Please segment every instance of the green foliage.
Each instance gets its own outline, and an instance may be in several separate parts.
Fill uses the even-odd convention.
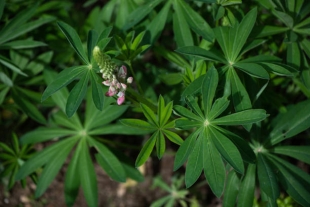
[[[196,1],[174,0],[163,1],[125,0],[110,0],[102,6],[96,1],[86,1],[82,7],[72,1],[60,2],[40,2],[0,2],[0,130],[2,136],[0,142],[0,177],[10,190],[19,179],[25,187],[25,180],[29,175],[37,185],[34,197],[42,196],[67,160],[69,165],[65,173],[64,190],[66,205],[73,206],[81,186],[88,206],[99,206],[97,180],[94,165],[99,165],[113,181],[124,182],[129,178],[143,182],[143,176],[136,167],[142,166],[155,153],[160,161],[168,150],[174,157],[173,169],[185,174],[178,177],[172,176],[170,186],[154,174],[154,185],[170,194],[153,202],[150,206],[193,206],[206,205],[206,195],[200,195],[198,188],[204,188],[206,182],[215,196],[221,198],[223,207],[238,206],[283,206],[296,205],[309,206],[310,173],[296,166],[310,165],[309,142],[310,114],[310,71],[309,64],[310,2],[302,0],[263,0],[244,3],[240,0],[200,0]],[[46,143],[41,151],[36,151],[34,145]],[[143,135],[143,139],[131,139]],[[200,177],[203,171],[205,180]],[[125,139],[130,134],[131,140]]]

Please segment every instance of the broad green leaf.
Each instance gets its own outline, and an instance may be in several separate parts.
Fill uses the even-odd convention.
[[[291,146],[277,146],[272,149],[272,152],[275,153],[284,155],[292,157],[308,164],[310,164],[310,146],[293,146],[289,145]]]
[[[203,139],[205,139],[204,137],[200,135],[197,139],[194,147],[188,158],[188,161],[186,166],[185,177],[185,182],[186,188],[188,188],[192,186],[198,179],[203,169]]]
[[[255,180],[256,165],[252,164],[249,164],[247,168],[246,173],[242,181],[239,192],[237,206],[240,207],[246,207],[253,206],[254,197],[255,185]]]
[[[100,49],[100,50],[104,51],[104,50],[111,40],[113,38],[102,38],[97,44],[97,45]]]
[[[182,13],[191,29],[206,40],[210,42],[213,42],[214,36],[213,30],[212,29],[206,21],[196,12],[185,2],[182,0],[178,0],[177,3],[177,4],[181,5],[181,7],[183,11]]]
[[[227,137],[217,130],[215,128],[209,127],[210,131],[210,137],[212,142],[216,148],[226,161],[238,172],[242,174],[244,173],[244,167],[242,158],[240,153],[235,145]]]
[[[144,181],[144,176],[140,173],[139,169],[135,168],[133,164],[130,164],[122,162],[122,165],[125,171],[127,177],[132,179],[138,182],[140,182]]]
[[[290,29],[286,27],[282,27],[270,25],[268,25],[261,27],[257,26],[257,27],[255,26],[253,30],[253,34],[256,34],[255,37],[258,38],[269,36],[275,35],[277,34],[286,32],[286,31]]]
[[[200,119],[200,120],[204,120],[204,118],[205,118],[203,113],[200,107],[197,102],[197,100],[192,96],[187,96],[185,100],[189,107],[198,115],[199,115]]]
[[[36,185],[35,197],[37,198],[41,196],[46,190],[51,183],[53,181],[61,167],[66,160],[66,159],[73,147],[75,143],[76,142],[72,142],[62,147],[61,150],[57,149],[53,154],[54,154],[53,159],[49,160],[47,164],[45,166],[38,180],[37,187]],[[71,138],[72,140],[76,140],[77,136],[73,138]]]
[[[183,139],[177,134],[168,130],[164,130],[166,129],[162,130],[164,134],[170,141],[179,145],[181,145],[183,143]]]
[[[83,130],[84,128],[80,122],[79,117],[77,116],[73,118],[68,119],[68,118],[64,112],[60,111],[56,112],[58,113],[53,114],[53,118],[55,122],[58,126],[62,126],[71,129],[72,133],[75,133],[77,131]]]
[[[42,95],[42,97],[41,101],[43,101],[45,100],[54,93],[56,92],[70,83],[74,80],[83,75],[85,75],[86,71],[88,70],[87,66],[73,66],[73,67],[65,69],[60,73],[58,75],[53,81],[54,82],[49,83],[47,87]]]
[[[185,129],[191,129],[195,127],[200,127],[204,124],[200,121],[193,121],[185,119],[180,119],[176,120],[175,124],[176,128],[187,130]]]
[[[100,34],[98,39],[99,43],[102,39],[107,38],[108,38],[108,37],[110,34],[113,28],[114,27],[111,26],[104,28]]]
[[[140,109],[141,108],[144,115],[147,119],[150,123],[151,122],[152,125],[159,127],[156,115],[155,114],[149,107],[141,103],[140,105]]]
[[[216,148],[211,141],[209,131],[207,131],[203,138],[203,160],[204,174],[206,178],[213,193],[219,198],[222,194],[224,189],[225,183],[225,178],[226,174],[224,165],[220,154]]]
[[[13,87],[13,82],[4,72],[0,71],[0,82],[4,83],[7,87],[6,89],[0,92],[1,93],[1,97],[0,101],[1,99],[0,103],[2,103],[4,98],[5,98],[6,94],[11,87]]]
[[[45,43],[37,41],[29,40],[16,40],[14,41],[13,41],[0,45],[0,49],[25,49],[32,48],[36,47],[47,46]]]
[[[74,203],[77,197],[79,190],[80,183],[79,166],[79,156],[81,148],[81,144],[78,144],[76,151],[75,151],[67,169],[65,177],[64,187],[65,199],[66,205],[70,207],[73,206]]]
[[[211,110],[210,111],[207,115],[207,119],[210,121],[211,121],[216,118],[220,115],[226,110],[229,105],[230,101],[228,100],[226,96],[224,97],[223,97],[216,99],[212,106]]]
[[[126,23],[122,29],[125,31],[133,27],[138,23],[145,17],[149,14],[150,14],[153,9],[160,3],[163,1],[161,0],[152,0],[154,1],[150,1],[141,6],[138,7],[132,12],[130,14],[127,18],[127,19]]]
[[[100,84],[98,80],[98,76],[92,69],[90,77],[91,78],[91,82],[92,94],[93,102],[98,110],[102,111],[104,102],[104,98],[102,84]]]
[[[294,22],[293,18],[287,14],[287,13],[275,10],[272,10],[272,13],[282,21],[287,27],[292,28],[293,28]]]
[[[194,45],[193,39],[189,26],[186,21],[185,16],[182,12],[183,12],[182,8],[181,8],[179,3],[176,3],[172,6],[174,6],[175,12],[173,15],[173,29],[175,37],[174,37],[178,47],[189,46]]]
[[[151,154],[152,151],[155,145],[157,137],[159,132],[157,130],[149,139],[144,145],[141,150],[136,160],[135,166],[138,167],[145,163]]]
[[[149,134],[155,131],[157,129],[154,129],[154,128],[150,130],[138,128],[140,129],[138,131],[136,127],[132,127],[129,125],[125,125],[117,123],[118,124],[107,124],[103,126],[99,127],[89,130],[88,134],[91,135],[100,135],[113,134],[132,135],[144,135]]]
[[[173,170],[175,171],[181,167],[187,159],[190,154],[192,151],[196,143],[196,139],[198,135],[200,132],[200,130],[197,130],[190,135],[186,139],[179,148],[177,152],[175,157]]]
[[[248,109],[250,110],[246,110],[228,115],[223,117],[218,118],[212,121],[212,124],[217,125],[242,125],[255,123],[264,120],[267,116],[266,111],[262,109]]]
[[[287,53],[286,58],[287,63],[293,66],[293,67],[300,68],[301,64],[301,52],[299,46],[299,44],[295,42],[293,42],[288,44],[287,45]]]
[[[121,123],[124,125],[136,128],[136,129],[149,130],[156,130],[157,128],[149,123],[145,121],[137,119],[121,119],[120,122]]]
[[[125,182],[126,180],[126,174],[124,169],[123,168],[121,163],[117,158],[106,146],[99,142],[93,139],[88,139],[89,143],[99,152],[95,155],[96,159],[100,165],[111,178],[116,181],[121,182]]]
[[[185,46],[177,49],[176,52],[186,55],[188,55],[199,58],[199,59],[215,61],[216,62],[226,63],[227,62],[226,60],[220,52],[215,49],[207,50],[204,49],[200,47],[194,46]]]
[[[37,153],[23,164],[19,170],[16,176],[15,180],[20,180],[24,178],[35,171],[42,166],[52,160],[57,153],[59,153],[59,149],[63,149],[67,147],[68,146],[72,146],[77,141],[76,137],[72,137],[56,143],[52,145]]]
[[[204,109],[205,116],[207,116],[209,113],[210,112],[214,97],[215,97],[217,87],[219,79],[217,70],[213,67],[209,69],[203,81],[202,86],[202,102]]]
[[[40,127],[36,129],[25,134],[20,138],[20,142],[23,144],[35,144],[35,143],[47,141],[55,138],[59,138],[67,136],[72,135],[76,132],[71,130],[55,127]]]
[[[233,170],[231,170],[228,174],[226,184],[223,201],[223,207],[234,207],[236,202],[236,199],[238,195],[239,187],[240,183],[240,179],[238,178],[237,173]]]
[[[214,33],[217,41],[225,57],[225,59],[224,63],[226,63],[228,61],[228,64],[234,63],[229,61],[235,61],[231,59],[232,54],[233,40],[236,34],[233,33],[236,32],[236,29],[234,30],[228,27],[215,27],[214,29]]]
[[[94,47],[95,47],[98,40],[98,35],[96,31],[94,30],[90,30],[88,33],[87,45],[87,49],[88,61],[91,62],[92,56],[92,52]]]
[[[167,2],[163,8],[161,10],[154,18],[148,26],[147,25],[146,33],[144,37],[147,43],[150,44],[154,44],[154,43],[159,37],[163,30],[166,23],[166,22],[171,5],[171,3],[172,2],[168,1]]]
[[[69,25],[63,22],[59,21],[57,23],[60,29],[64,34],[68,40],[70,44],[79,56],[81,59],[85,64],[89,64],[89,62],[87,56],[85,52],[81,41],[78,35],[74,29]]]
[[[254,48],[259,46],[266,42],[266,40],[264,39],[256,39],[250,42],[245,44],[239,56],[240,56],[249,51],[250,50],[254,49]],[[241,62],[240,60],[239,62]]]
[[[296,135],[310,127],[310,113],[305,113],[305,109],[306,109],[310,108],[310,100],[306,100],[306,101],[299,102],[299,103],[289,108],[287,113],[281,115],[280,113],[279,117],[281,117],[280,121],[276,124],[270,134],[271,139],[268,140],[268,141],[270,145],[274,145],[284,140]]]
[[[260,189],[269,197],[275,202],[278,197],[279,197],[280,193],[276,177],[276,175],[273,171],[273,170],[262,153],[258,153],[257,156],[257,173],[260,186]]]
[[[85,96],[86,95],[89,78],[89,72],[88,72],[82,76],[80,80],[74,87],[70,92],[70,94],[67,100],[66,109],[66,113],[68,117],[72,117],[74,113],[75,113]]]
[[[238,56],[248,38],[249,34],[250,34],[255,23],[257,14],[257,8],[254,8],[246,14],[240,23],[234,30],[236,30],[233,42],[232,53],[233,53],[231,57],[232,57],[232,61],[236,60],[236,59]]]
[[[174,111],[179,115],[180,115],[189,119],[192,119],[198,121],[203,121],[203,119],[195,114],[191,112],[191,111],[184,107],[179,105],[175,105],[174,107]]]
[[[288,65],[284,65],[279,63],[270,63],[262,62],[261,65],[265,67],[264,68],[277,75],[286,76],[292,76],[295,74],[292,74],[298,72],[293,68]]]
[[[46,119],[45,118],[34,104],[30,102],[31,101],[26,98],[25,98],[24,94],[20,93],[21,92],[17,90],[13,90],[12,93],[12,97],[15,103],[20,107],[23,112],[36,121],[42,124],[44,124],[46,123]]]
[[[17,66],[14,65],[16,64],[12,63],[12,61],[1,55],[0,56],[0,63],[13,71],[19,74],[27,77],[27,74],[23,73]]]
[[[253,77],[265,79],[269,79],[269,74],[261,65],[254,63],[242,63],[242,61],[239,62],[234,64],[235,67],[241,70],[249,75]]]
[[[156,150],[158,159],[160,160],[164,154],[166,147],[166,145],[164,135],[162,131],[159,131],[156,139]]]
[[[86,202],[87,203],[89,207],[97,207],[98,205],[98,193],[96,175],[93,164],[92,165],[92,160],[88,151],[89,151],[88,146],[86,141],[86,137],[80,141],[81,147],[80,154],[78,158],[78,167],[81,184],[85,198]],[[89,136],[88,139],[92,139]]]
[[[144,32],[138,33],[140,34],[136,36],[132,43],[130,47],[130,49],[134,51],[137,50],[138,47],[143,39],[144,35],[145,35],[146,31],[142,31]]]
[[[304,206],[309,206],[310,202],[308,198],[310,197],[310,192],[306,189],[309,185],[308,183],[307,187],[306,187],[302,180],[300,179],[287,168],[282,165],[277,161],[273,159],[270,159],[275,166],[278,170],[278,174],[279,180],[282,185],[287,193],[298,203]]]

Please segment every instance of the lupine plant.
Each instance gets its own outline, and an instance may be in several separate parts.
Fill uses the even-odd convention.
[[[309,174],[310,154],[309,136],[310,120],[310,70],[309,66],[310,50],[310,2],[305,0],[266,0],[258,1],[224,0],[110,0],[103,4],[98,1],[86,1],[83,7],[87,12],[80,9],[71,16],[67,13],[79,7],[72,2],[56,4],[42,1],[22,9],[16,3],[0,1],[0,75],[1,131],[4,135],[0,142],[0,177],[7,190],[12,189],[18,180],[26,187],[26,177],[30,177],[36,185],[35,198],[42,196],[64,165],[68,163],[64,178],[65,205],[73,206],[81,188],[88,206],[99,206],[98,189],[94,165],[100,166],[111,179],[118,182],[126,182],[127,177],[142,183],[144,179],[138,167],[145,165],[149,159],[163,159],[168,149],[174,155],[174,162],[170,165],[176,175],[171,175],[171,186],[155,175],[152,182],[169,194],[154,201],[149,206],[207,206],[206,200],[199,200],[196,189],[209,187],[224,207],[237,206],[284,206],[287,199],[301,206],[310,206],[310,178]],[[42,150],[36,150],[38,145],[44,146]]]

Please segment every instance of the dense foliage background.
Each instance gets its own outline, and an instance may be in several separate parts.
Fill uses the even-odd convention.
[[[83,2],[67,1],[0,1],[0,124],[0,175],[3,194],[11,192],[19,181],[25,186],[35,183],[35,199],[43,195],[61,169],[66,169],[63,176],[65,205],[73,206],[81,188],[88,206],[108,205],[98,198],[98,166],[114,181],[127,183],[131,181],[144,182],[144,176],[150,176],[154,187],[161,189],[162,195],[147,200],[149,206],[208,206],[214,198],[223,206],[310,206],[310,189],[309,165],[310,161],[309,129],[310,125],[310,70],[309,66],[310,50],[310,2],[305,0],[267,0],[243,2],[239,0],[117,0],[103,1],[91,0]],[[164,166],[176,172],[163,179],[158,177],[160,162],[168,153],[174,159]],[[150,159],[155,160],[152,175],[144,174],[143,170]]]

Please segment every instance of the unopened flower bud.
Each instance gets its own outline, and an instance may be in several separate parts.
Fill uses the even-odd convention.
[[[128,77],[127,79],[127,83],[130,84],[133,82],[133,77]]]

